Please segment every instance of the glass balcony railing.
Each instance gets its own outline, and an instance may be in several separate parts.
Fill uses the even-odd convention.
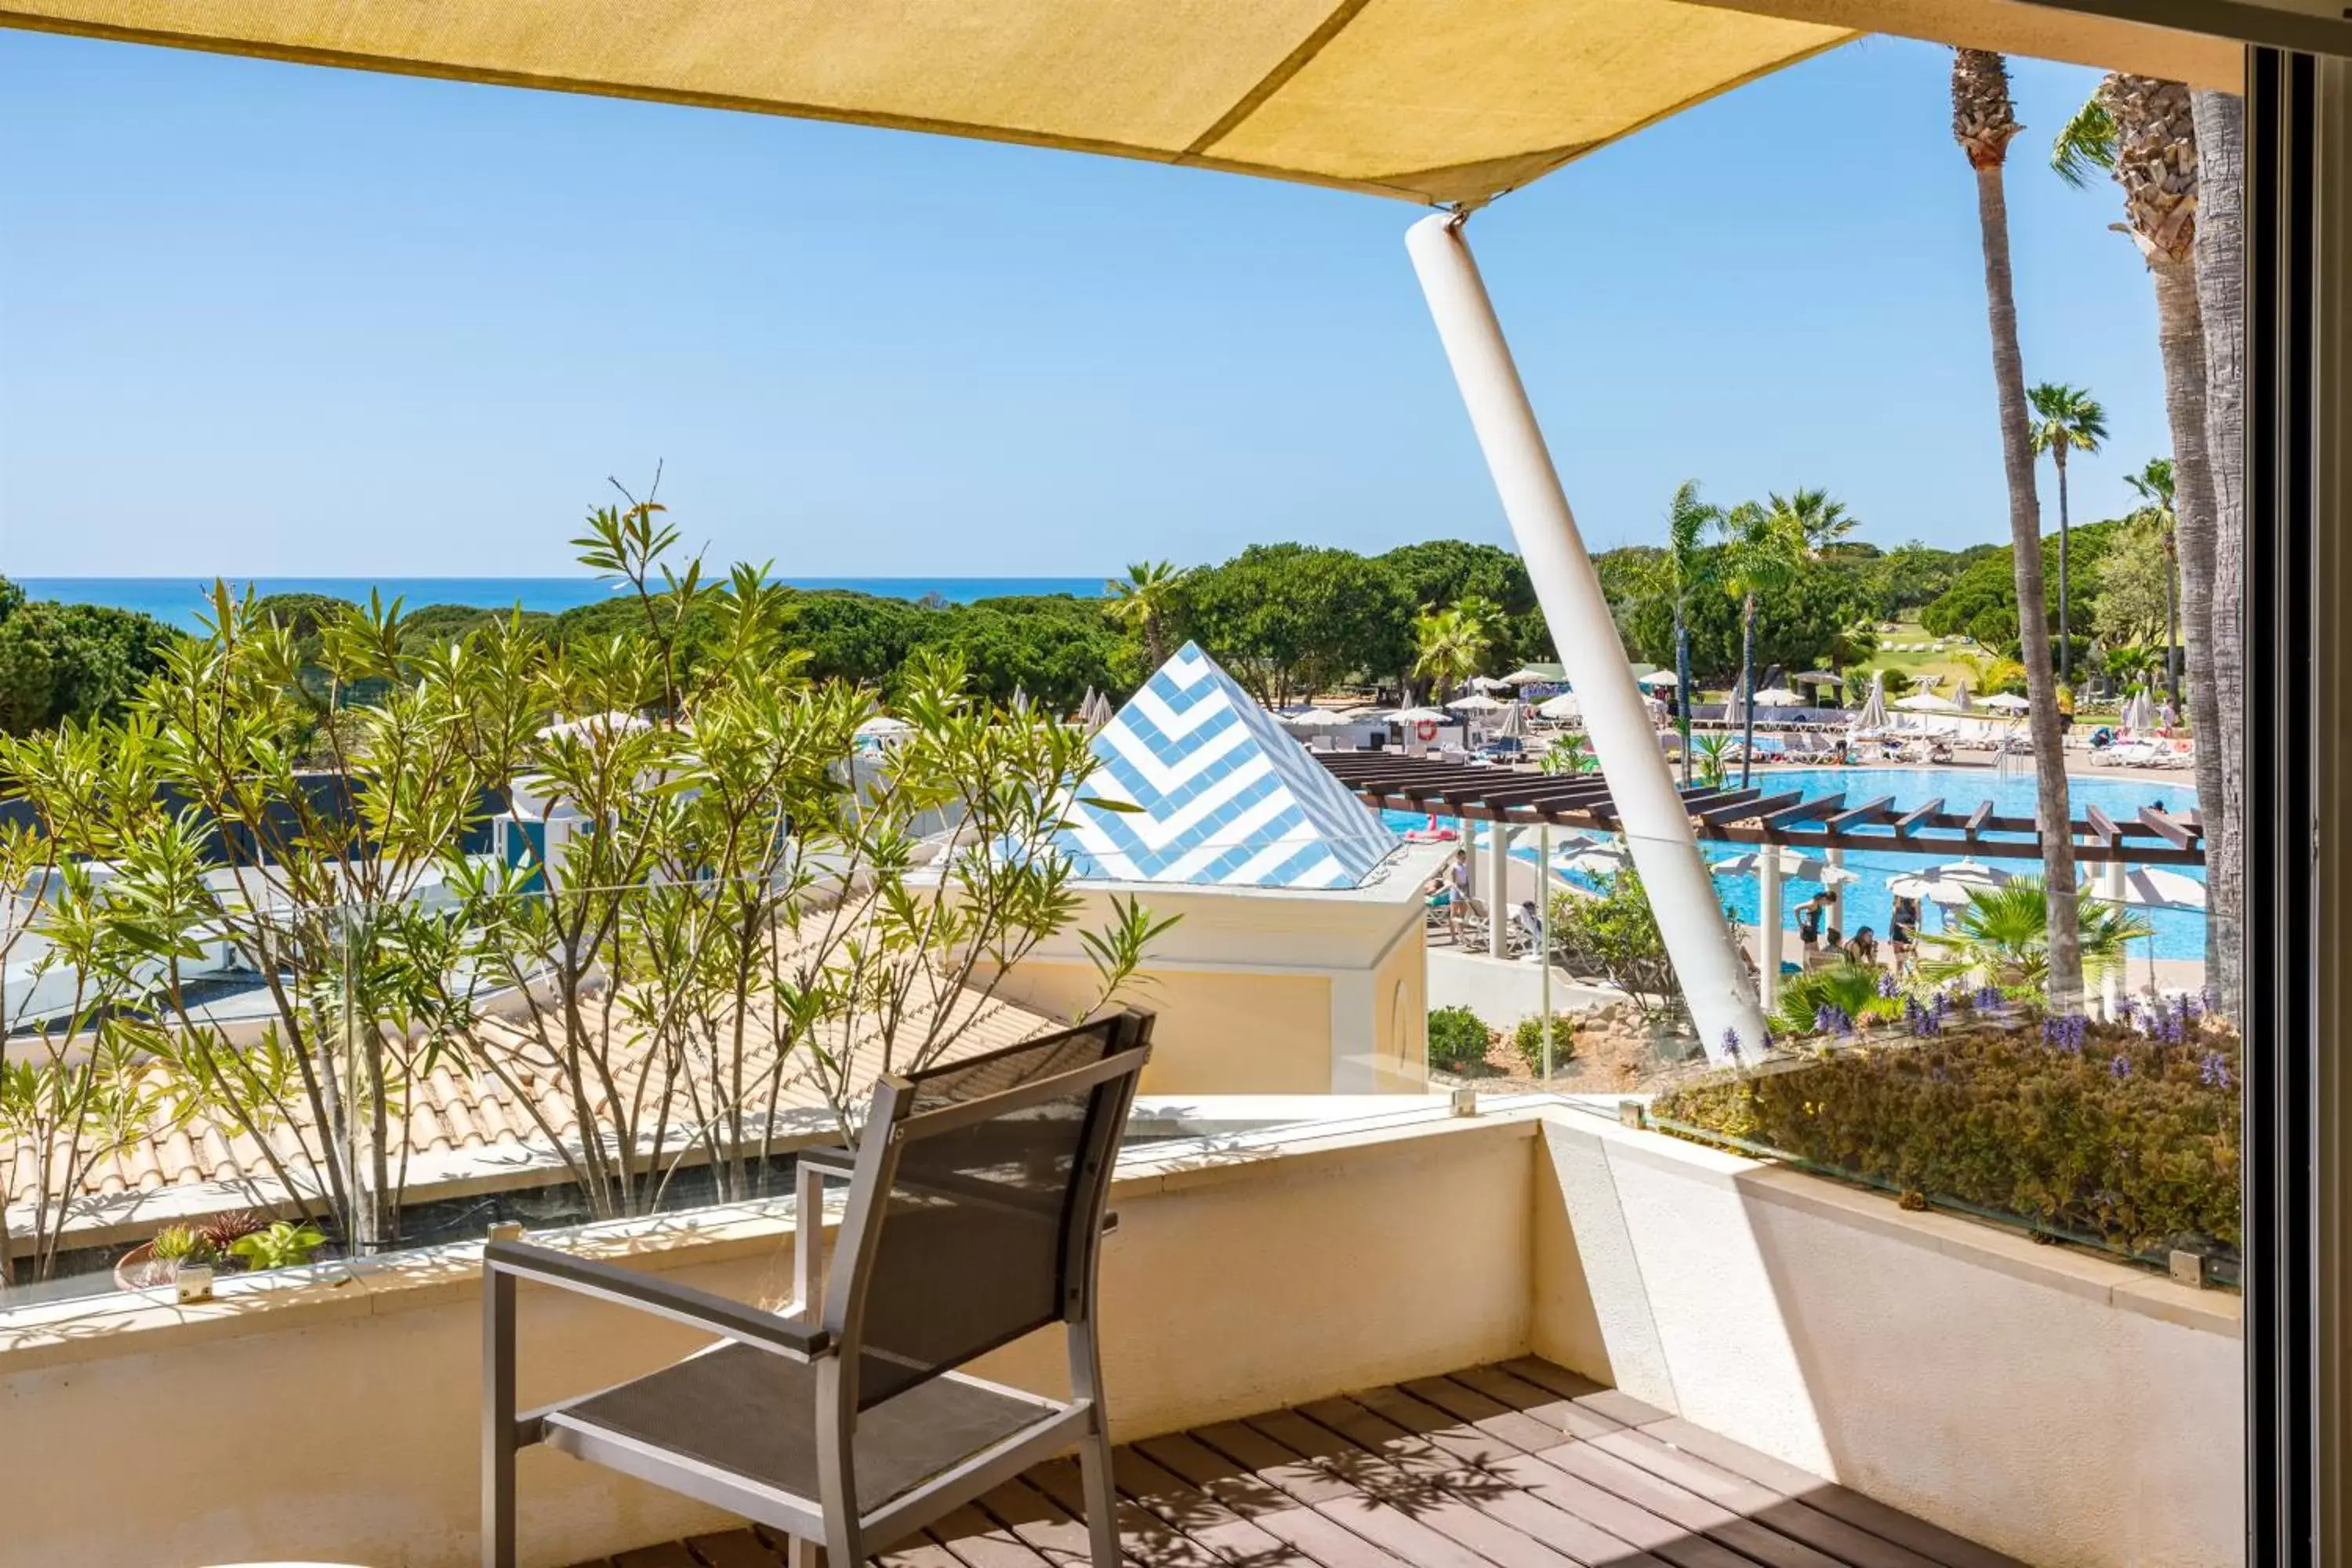
[[[1613,1118],[1634,1098],[1648,1126],[1893,1193],[1906,1205],[1969,1214],[2216,1283],[2235,1283],[2239,1258],[2241,1042],[2224,975],[2234,944],[2203,910],[2202,867],[2079,865],[2073,909],[2053,911],[2038,859],[1992,853],[1954,860],[1874,848],[1811,856],[1764,846],[1706,844],[1714,907],[1696,908],[1687,883],[1656,890],[1687,847],[1599,835],[1563,842],[1552,837],[1548,917],[1528,897],[1510,911],[1512,954],[1528,960],[1549,942],[1557,1014],[1551,1073],[1537,1066],[1543,1027],[1531,1015],[1467,1070],[1537,1080]],[[1737,941],[1736,963],[1758,1006],[1722,993],[1728,971],[1701,929],[1711,918]],[[1443,1068],[1448,1020],[1432,1018],[1433,1065]],[[1521,830],[1511,851],[1532,868],[1538,836]],[[2071,912],[2073,960],[2052,937]],[[1712,963],[1717,992],[1696,992]]]

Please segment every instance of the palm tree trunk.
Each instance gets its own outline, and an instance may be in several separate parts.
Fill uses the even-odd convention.
[[[2217,502],[2207,451],[2207,363],[2195,264],[2157,257],[2149,262],[2156,292],[2160,351],[2166,383],[2166,407],[2174,444],[2176,529],[2181,572],[2180,612],[2182,645],[2188,668],[2186,686],[2200,812],[2227,810],[2221,761],[2228,743],[2222,727],[2213,634]],[[2223,922],[2209,910],[2207,952],[2209,983],[2221,962],[2215,936]]]
[[[2200,163],[2195,265],[2207,370],[2207,460],[2215,500],[2209,623],[2221,765],[2221,793],[2217,800],[2200,795],[2200,810],[2206,826],[2208,894],[2208,980],[2227,1016],[2239,1016],[2243,911],[2242,826],[2244,819],[2244,617],[2246,526],[2244,491],[2244,358],[2243,103],[2236,95],[2200,89],[2191,94]]]
[[[2065,448],[2063,444],[2053,444],[2053,450],[2059,492],[2060,520],[2058,605],[2059,629],[2059,665],[2061,684],[2072,686],[2071,661],[2070,602],[2068,584],[2070,545],[2070,526]]]
[[[2179,677],[2175,653],[2179,646],[2178,582],[2179,563],[2176,542],[2168,535],[2165,550],[2166,640],[2163,651],[2163,685],[2169,700],[2177,711],[2180,704]]]
[[[2077,889],[2069,798],[2057,705],[2035,489],[2035,463],[2029,438],[2023,371],[2018,336],[2002,165],[1994,162],[1975,168],[1999,420],[2009,494],[2020,631],[2032,708],[2031,731],[2037,777],[2037,817],[2048,906],[2048,999],[2053,1009],[2072,1009],[2082,998]]]
[[[1684,616],[1684,605],[1678,594],[1676,602],[1675,632],[1677,682],[1675,702],[1681,756],[1682,786],[1686,789],[1692,785],[1692,775],[1689,637]]]
[[[1752,593],[1745,596],[1743,607],[1742,658],[1740,682],[1738,693],[1742,704],[1743,722],[1743,745],[1740,788],[1744,790],[1749,787],[1752,764],[1754,728],[1753,661],[1754,635],[1757,611],[1755,596]]]

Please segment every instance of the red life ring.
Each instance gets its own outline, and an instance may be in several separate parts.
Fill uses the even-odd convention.
[[[1417,725],[1417,735],[1420,740],[1425,742],[1434,739],[1439,731],[1436,721],[1423,721]]]

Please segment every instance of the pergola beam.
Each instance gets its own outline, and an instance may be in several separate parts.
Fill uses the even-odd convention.
[[[1843,792],[1807,797],[1792,791],[1696,786],[1678,795],[1696,837],[1721,843],[1781,845],[1811,856],[1849,851],[2027,861],[2040,859],[2040,838],[2031,819],[1997,816],[1989,799],[1963,812],[1948,811],[1940,799],[1896,815],[1888,795],[1849,809]],[[1370,805],[1507,826],[1549,826],[1569,831],[1622,831],[1608,784],[1601,778],[1551,778],[1434,762],[1375,762],[1360,754],[1317,753],[1333,774]],[[2205,863],[2200,832],[2197,823],[2147,807],[2135,819],[2121,821],[2087,804],[2075,825],[2077,858],[2085,862],[2188,867]]]

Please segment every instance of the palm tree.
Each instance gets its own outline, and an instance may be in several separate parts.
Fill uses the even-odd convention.
[[[1728,738],[1721,735],[1711,735],[1696,742],[1699,782],[1711,789],[1722,787],[1727,781],[1727,766]]]
[[[2187,658],[2187,707],[2195,737],[2195,774],[2201,810],[2218,816],[2226,811],[2222,754],[2227,746],[2214,643],[2217,508],[2208,443],[2208,365],[2196,256],[2199,152],[2192,95],[2183,84],[2111,72],[2062,134],[2053,163],[2072,184],[2084,184],[2095,167],[2108,171],[2123,193],[2126,222],[2120,227],[2138,245],[2154,287],[2175,468],[2175,532],[2180,574],[2181,644]],[[2208,919],[2208,973],[2219,968],[2221,956],[2215,932],[2226,921]]]
[[[2042,880],[2021,876],[1996,889],[1969,888],[1968,900],[1938,940],[1944,955],[1920,963],[1922,977],[1937,982],[1975,978],[2007,990],[2040,989],[2048,984],[2049,899]],[[2093,899],[2080,904],[2080,962],[2086,977],[2095,980],[2123,970],[2130,942],[2152,935],[2152,924],[2122,907]]]
[[[1782,988],[1777,1018],[1782,1029],[1798,1039],[1821,1032],[1834,1020],[1824,1014],[1842,1016],[1847,1026],[1865,1020],[1900,1017],[1904,1007],[1901,999],[1881,995],[1880,984],[1885,973],[1875,965],[1842,962],[1793,977]]]
[[[1141,636],[1153,669],[1165,663],[1171,651],[1166,646],[1166,630],[1179,587],[1187,574],[1165,561],[1130,564],[1126,578],[1110,580],[1104,585],[1110,601],[1106,610],[1116,622]]]
[[[1435,682],[1435,694],[1441,701],[1450,696],[1454,683],[1478,673],[1490,636],[1473,605],[1467,614],[1460,604],[1442,609],[1425,607],[1413,620],[1416,656],[1412,673]]]
[[[1452,607],[1478,642],[1480,665],[1468,673],[1478,674],[1484,668],[1485,662],[1506,639],[1508,628],[1508,616],[1501,604],[1484,595],[1470,592],[1457,598]]]
[[[2033,452],[2052,454],[2056,471],[2060,508],[2058,607],[2060,679],[2072,685],[2069,589],[2070,521],[2066,459],[2071,449],[2095,454],[2107,435],[2103,407],[2085,390],[2063,384],[2042,383],[2030,388],[2027,395],[2035,416],[2030,432]]]
[[[1704,580],[1704,534],[1720,522],[1720,510],[1701,501],[1697,481],[1690,479],[1679,485],[1670,504],[1667,550],[1663,563],[1666,585],[1673,597],[1676,684],[1675,703],[1677,728],[1681,742],[1683,784],[1686,788],[1692,784],[1694,761],[1691,744],[1691,676],[1689,635],[1685,614],[1689,593]]]
[[[2142,501],[2135,512],[2135,519],[2154,522],[2161,531],[2167,560],[2165,588],[2167,619],[2166,644],[2163,652],[2163,679],[2175,708],[2180,704],[2179,671],[2174,654],[2179,646],[2178,583],[2179,561],[2176,537],[2175,481],[2171,458],[2151,458],[2139,474],[2126,476],[2126,481]]]
[[[1848,514],[1843,504],[1832,499],[1824,489],[1799,489],[1787,498],[1773,493],[1769,498],[1770,510],[1780,516],[1801,543],[1805,557],[1815,561],[1850,538],[1860,528],[1860,521]]]
[[[1586,736],[1580,732],[1570,731],[1558,736],[1538,763],[1538,772],[1548,775],[1580,775],[1597,772],[1600,766],[1598,759],[1591,750]]]
[[[2244,393],[2246,316],[2243,202],[2245,102],[2235,93],[2200,89],[2190,95],[2199,160],[2199,195],[2194,255],[2208,371],[2207,454],[2215,506],[2210,630],[2215,703],[2221,721],[2222,797],[2219,803],[2200,802],[2208,826],[2209,978],[2226,1014],[2237,1016],[2243,891],[2241,834],[2243,821],[2244,604],[2246,554]]]
[[[2025,386],[2017,328],[2004,184],[2007,146],[2018,132],[2003,57],[1990,51],[1959,48],[1955,55],[1951,86],[1954,134],[1974,174],[1985,275],[1990,343],[2010,509],[2020,634],[2027,673],[2037,785],[2037,817],[2045,881],[2053,891],[2047,900],[2050,999],[2054,1006],[2068,1006],[2081,994],[2082,982],[2074,859],[2040,536],[2034,460],[2028,436]]]
[[[1780,497],[1773,496],[1770,507],[1745,501],[1717,519],[1715,525],[1726,542],[1720,580],[1730,595],[1740,602],[1742,613],[1742,653],[1739,679],[1735,692],[1744,713],[1740,788],[1748,788],[1751,779],[1754,731],[1753,695],[1755,640],[1759,596],[1783,589],[1795,575],[1807,552],[1803,537],[1798,529],[1794,514]]]

